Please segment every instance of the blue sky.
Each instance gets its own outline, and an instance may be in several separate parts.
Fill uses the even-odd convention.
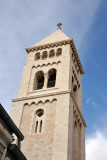
[[[50,34],[56,30],[56,25],[59,21],[63,23],[62,30],[65,34],[74,39],[75,44],[83,66],[85,73],[82,77],[83,93],[83,111],[84,117],[88,127],[86,129],[86,156],[87,160],[102,160],[100,159],[106,160],[107,155],[106,151],[107,145],[107,125],[106,127],[107,119],[107,70],[107,28],[107,0],[53,0],[55,1],[49,0],[42,1],[36,0],[25,0],[21,1],[15,0],[0,0],[0,62],[0,101],[9,113],[12,105],[11,100],[12,99],[17,97],[18,90],[22,73],[23,66],[26,62],[27,55],[24,48],[28,47],[34,44]],[[102,146],[105,146],[103,151],[101,154]]]
[[[85,45],[86,47],[85,49],[81,49],[81,51],[84,50],[83,52],[87,52],[86,53],[85,61],[83,65],[85,70],[85,75],[84,75],[82,80],[83,88],[83,98],[84,114],[86,120],[87,118],[87,124],[88,126],[87,131],[90,132],[93,126],[93,125],[97,126],[103,127],[104,123],[104,121],[101,121],[101,119],[107,116],[107,83],[106,85],[107,80],[107,76],[106,72],[107,66],[107,52],[106,54],[107,48],[107,23],[106,19],[107,13],[107,3],[106,1],[102,1],[99,8],[96,12],[96,14],[94,18],[94,21],[87,33],[85,39],[83,46]],[[92,125],[89,124],[92,123],[94,124]]]

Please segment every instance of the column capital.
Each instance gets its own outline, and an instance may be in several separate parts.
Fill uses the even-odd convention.
[[[48,77],[48,73],[44,73],[44,77]]]

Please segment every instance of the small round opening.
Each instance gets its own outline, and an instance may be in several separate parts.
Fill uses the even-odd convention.
[[[43,116],[44,112],[44,110],[42,109],[40,109],[36,111],[36,115],[39,117]]]

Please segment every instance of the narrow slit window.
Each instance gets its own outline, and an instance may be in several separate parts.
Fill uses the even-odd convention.
[[[40,122],[40,126],[39,131],[41,134],[42,130],[42,119]]]
[[[75,120],[74,124],[74,128],[77,128],[77,122]]]
[[[38,127],[38,121],[36,121],[36,124],[35,133],[37,133]]]
[[[72,84],[74,81],[74,77],[72,75]]]

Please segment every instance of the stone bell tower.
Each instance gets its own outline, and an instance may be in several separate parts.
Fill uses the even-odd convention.
[[[56,31],[49,36],[32,46],[26,49],[28,55],[27,62],[24,66],[24,68],[20,85],[18,96],[17,98],[12,100],[13,104],[11,112],[11,116],[23,134],[24,134],[25,138],[21,146],[21,148],[28,160],[85,160],[85,130],[86,124],[83,118],[82,113],[82,93],[81,76],[84,72],[73,40],[66,36],[61,30],[61,24],[59,23]]]

